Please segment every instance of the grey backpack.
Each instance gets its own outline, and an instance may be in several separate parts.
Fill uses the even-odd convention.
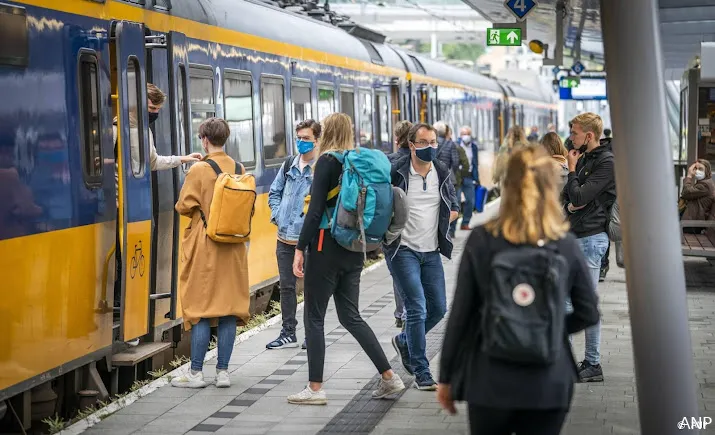
[[[497,253],[493,258],[491,264],[492,275],[486,294],[486,299],[482,313],[482,325],[483,339],[481,343],[481,351],[493,358],[514,363],[544,365],[553,363],[560,355],[565,337],[565,305],[569,267],[567,260],[558,252],[553,243],[543,247],[525,246],[517,246]]]

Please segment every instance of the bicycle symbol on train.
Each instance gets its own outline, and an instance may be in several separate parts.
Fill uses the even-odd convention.
[[[134,279],[138,268],[140,278],[143,277],[145,272],[145,258],[143,254],[142,247],[142,242],[141,240],[135,245],[134,254],[131,260],[130,277]]]

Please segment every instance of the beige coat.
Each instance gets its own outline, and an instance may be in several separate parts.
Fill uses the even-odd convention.
[[[245,243],[218,243],[208,238],[199,210],[199,206],[208,220],[215,182],[217,177],[213,169],[204,161],[209,158],[216,162],[224,172],[235,173],[235,161],[223,152],[209,154],[200,162],[193,165],[187,175],[175,208],[178,213],[191,219],[189,226],[184,230],[180,256],[182,266],[180,275],[179,294],[185,328],[188,330],[202,318],[212,319],[212,325],[217,324],[217,317],[233,315],[247,323],[249,316],[249,284],[247,247]]]

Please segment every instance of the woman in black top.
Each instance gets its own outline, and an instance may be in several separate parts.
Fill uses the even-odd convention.
[[[309,206],[296,249],[293,266],[294,273],[298,278],[305,276],[304,288],[305,304],[304,320],[306,335],[309,371],[309,385],[302,391],[288,397],[288,402],[296,404],[327,404],[326,392],[322,389],[325,351],[324,320],[330,296],[334,296],[337,314],[341,325],[350,332],[370,358],[382,377],[377,390],[372,393],[373,398],[383,398],[402,391],[405,387],[398,375],[394,373],[374,333],[360,315],[358,307],[361,274],[363,267],[363,253],[347,251],[332,238],[330,230],[319,227],[328,210],[336,207],[338,196],[328,194],[338,186],[343,165],[328,152],[342,153],[353,148],[353,131],[351,118],[341,113],[334,113],[325,118],[320,146],[321,154],[315,165]],[[305,262],[305,274],[303,273],[304,251],[306,251]]]
[[[585,260],[574,236],[570,234],[560,207],[558,188],[558,168],[549,154],[541,147],[529,147],[514,152],[508,162],[504,183],[500,216],[481,227],[475,228],[466,243],[458,274],[456,289],[441,356],[438,398],[445,409],[454,414],[454,399],[468,402],[471,433],[481,435],[500,434],[558,435],[570,406],[577,370],[567,336],[599,322],[597,297]],[[487,303],[485,298],[492,276],[491,260],[497,253],[520,246],[545,246],[555,248],[569,263],[560,279],[567,280],[561,287],[571,299],[574,311],[566,316],[563,338],[555,343],[562,346],[552,364],[539,365],[509,362],[489,356],[482,350],[483,322],[482,310]],[[533,302],[534,298],[522,300],[514,288],[513,301],[523,307]]]

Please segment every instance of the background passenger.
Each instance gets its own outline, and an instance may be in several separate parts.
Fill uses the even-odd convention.
[[[477,142],[472,136],[472,129],[468,126],[464,126],[460,128],[459,149],[466,155],[467,165],[461,165],[461,178],[456,185],[456,191],[457,201],[461,203],[461,197],[464,192],[465,201],[462,211],[463,216],[460,228],[462,230],[469,230],[469,225],[475,205],[475,189],[480,185],[479,172],[479,158],[478,153],[479,147]],[[456,221],[451,225],[456,226]]]
[[[340,323],[355,338],[381,374],[381,379],[377,390],[373,392],[373,398],[382,398],[404,390],[404,385],[398,375],[393,372],[381,346],[373,331],[362,318],[358,310],[359,304],[360,280],[364,258],[363,253],[349,251],[335,241],[329,231],[320,228],[327,208],[333,209],[337,204],[338,195],[328,198],[328,194],[338,186],[343,168],[343,164],[327,152],[343,152],[354,148],[354,137],[351,118],[341,113],[334,113],[324,119],[320,150],[321,154],[316,162],[309,206],[295,251],[293,270],[297,277],[304,277],[304,253],[305,249],[305,320],[309,373],[309,384],[303,391],[287,397],[288,403],[318,405],[327,403],[326,392],[322,389],[325,353],[324,320],[330,298],[334,296],[335,306]]]
[[[509,129],[504,142],[501,146],[494,162],[493,177],[493,181],[498,189],[505,174],[506,167],[509,157],[513,150],[523,147],[528,145],[525,133],[523,128],[519,126],[514,126]]]
[[[297,308],[296,277],[293,271],[293,263],[296,245],[302,228],[304,200],[310,191],[313,179],[313,167],[317,151],[316,144],[321,132],[321,124],[311,119],[299,123],[296,128],[297,149],[299,154],[286,160],[281,167],[269,190],[268,203],[271,210],[271,222],[277,226],[277,241],[276,254],[280,283],[280,301],[283,326],[278,338],[267,344],[266,349],[291,348],[299,346],[296,335],[296,312]],[[305,340],[302,347],[306,347]]]
[[[712,179],[711,165],[709,161],[704,159],[699,159],[689,167],[687,175],[684,180],[682,191],[680,196],[683,204],[681,218],[683,220],[708,220],[712,219],[710,211],[715,200],[715,184]],[[684,228],[683,231],[689,233],[700,233],[703,228]]]
[[[501,209],[497,218],[473,230],[466,243],[459,267],[455,293],[445,335],[441,356],[438,399],[444,409],[455,414],[454,401],[467,401],[471,434],[559,435],[572,399],[577,370],[567,336],[598,322],[597,298],[584,257],[576,240],[568,231],[569,224],[563,219],[557,186],[559,177],[552,159],[541,147],[528,147],[514,152],[509,162],[503,189]],[[502,352],[500,358],[483,351],[484,336],[490,330],[483,325],[495,324],[489,314],[497,303],[489,304],[503,295],[501,288],[509,294],[501,299],[524,317],[527,308],[540,314],[547,310],[550,319],[563,319],[566,296],[570,296],[574,310],[562,322],[554,321],[544,327],[562,329],[548,348],[556,348],[553,359],[545,363],[515,362]],[[538,252],[542,246],[562,257],[555,285],[542,288],[527,287],[520,290],[510,285],[523,281],[494,282],[493,259],[500,254],[500,266],[507,258],[504,254],[520,253],[522,262],[531,264],[545,259]],[[554,310],[545,309],[546,291],[554,292],[548,296],[558,307]]]
[[[216,387],[230,387],[228,367],[234,344],[238,317],[247,322],[249,318],[249,285],[247,247],[245,243],[220,243],[208,238],[201,212],[208,223],[210,217],[210,211],[217,174],[205,160],[211,159],[226,173],[235,174],[236,162],[224,152],[223,146],[230,135],[230,128],[224,119],[209,118],[200,125],[198,133],[203,148],[206,154],[202,162],[193,165],[187,174],[175,208],[178,213],[191,219],[190,224],[185,230],[182,242],[182,267],[179,285],[179,294],[185,328],[191,331],[191,368],[185,375],[172,379],[172,386],[187,388],[201,388],[206,386],[202,371],[204,359],[211,337],[210,327],[218,325],[217,345],[218,349]],[[246,172],[241,164],[241,171]]]
[[[557,186],[560,193],[567,180],[569,171],[566,157],[568,153],[559,136],[555,132],[550,132],[543,136],[540,142],[558,164],[561,169],[561,173],[560,184]]]

